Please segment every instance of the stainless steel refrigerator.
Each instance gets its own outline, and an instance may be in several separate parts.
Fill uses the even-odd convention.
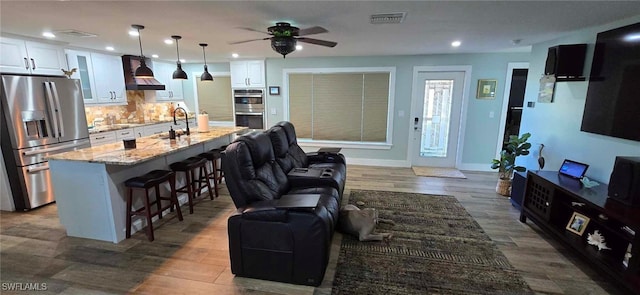
[[[1,75],[1,102],[0,143],[16,210],[27,210],[53,202],[55,198],[53,194],[48,164],[45,157],[53,154],[90,147],[89,135],[87,126],[80,80],[58,77]]]

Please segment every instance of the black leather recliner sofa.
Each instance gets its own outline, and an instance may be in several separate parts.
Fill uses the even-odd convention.
[[[337,153],[305,153],[297,143],[296,133],[292,123],[284,121],[278,123],[267,131],[272,143],[275,155],[276,161],[284,171],[290,176],[290,180],[299,185],[326,185],[334,187],[342,194],[344,190],[344,185],[346,181],[346,167],[344,155]],[[303,168],[315,170],[321,172],[319,177],[304,177],[304,173],[296,177],[291,175],[292,170]]]
[[[317,286],[322,282],[328,261],[331,240],[338,216],[342,191],[324,181],[299,183],[292,182],[276,160],[271,140],[266,132],[254,131],[238,138],[227,147],[222,158],[225,175],[225,181],[237,210],[228,220],[228,228],[231,268],[235,275],[297,284]],[[298,195],[303,194],[297,197],[319,197],[315,208],[282,208],[277,205],[283,195]],[[344,187],[344,181],[339,186]]]

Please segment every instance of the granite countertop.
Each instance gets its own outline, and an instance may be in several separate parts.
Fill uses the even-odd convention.
[[[158,124],[173,122],[173,120],[166,120],[162,121],[158,121],[141,123],[123,123],[119,124],[105,125],[97,127],[93,127],[89,128],[89,134],[93,134],[97,133],[115,131],[119,130],[132,128],[136,127],[140,127]],[[185,120],[183,119],[180,121],[182,122]],[[191,119],[193,118],[188,118]]]
[[[133,165],[167,155],[187,148],[191,146],[203,143],[246,130],[248,127],[210,127],[209,131],[204,132],[193,131],[190,136],[183,135],[171,141],[165,134],[159,135],[153,135],[136,139],[136,149],[125,149],[122,142],[108,144],[62,153],[52,155],[46,158],[48,160],[59,160],[78,161],[94,163],[103,163],[113,165]]]

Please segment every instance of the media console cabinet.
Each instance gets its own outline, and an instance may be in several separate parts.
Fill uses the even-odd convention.
[[[603,184],[590,188],[586,188],[577,180],[559,174],[555,171],[528,171],[525,186],[525,194],[521,211],[520,220],[524,224],[528,218],[553,237],[580,255],[593,266],[627,288],[633,293],[640,294],[640,209],[628,206],[607,197],[607,186]],[[611,249],[598,250],[596,246],[588,244],[588,234],[592,234],[597,230],[605,238],[606,246]]]

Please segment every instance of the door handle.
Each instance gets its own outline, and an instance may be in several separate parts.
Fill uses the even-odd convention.
[[[55,109],[55,105],[53,101],[52,89],[49,87],[50,82],[44,82],[45,90],[45,95],[47,99],[50,111],[50,115],[49,118],[50,118],[52,122],[53,132],[53,138],[57,138],[59,133],[58,131],[58,127],[57,118],[53,117],[57,110]]]
[[[25,64],[25,69],[27,69],[28,71],[29,67],[29,63],[27,58],[25,56],[24,60]]]
[[[64,127],[62,110],[59,97],[57,90],[57,88],[55,82],[50,82],[50,86],[52,89],[54,100],[55,101],[57,110],[56,111],[57,117],[59,124],[59,133],[60,137],[64,137]]]
[[[32,64],[32,69],[35,70],[36,69],[35,60],[32,58],[30,59]]]
[[[35,173],[40,171],[49,170],[49,165],[47,164],[34,168],[27,168],[26,171],[28,173]]]

